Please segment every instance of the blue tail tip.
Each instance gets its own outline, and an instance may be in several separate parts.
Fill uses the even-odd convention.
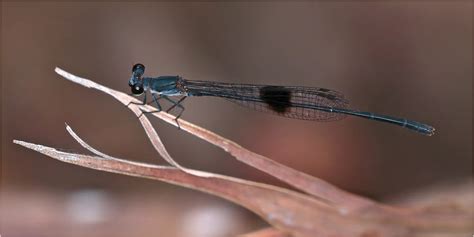
[[[425,133],[427,136],[431,136],[435,134],[435,130],[437,130],[433,127],[429,127],[426,131]]]
[[[435,134],[435,130],[437,130],[433,127],[428,125],[423,124],[417,128],[416,131],[417,131],[425,135],[430,136],[434,135]]]

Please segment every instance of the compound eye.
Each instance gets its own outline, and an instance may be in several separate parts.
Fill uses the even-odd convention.
[[[133,86],[131,86],[131,90],[134,95],[141,95],[144,91],[143,86],[135,85]]]
[[[134,65],[132,69],[132,72],[137,74],[139,76],[143,75],[145,70],[145,66],[142,64],[138,63]]]

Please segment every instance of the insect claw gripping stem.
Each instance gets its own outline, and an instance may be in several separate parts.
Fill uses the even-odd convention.
[[[178,130],[182,130],[181,129],[180,125],[178,121],[179,117],[175,117],[174,122],[175,120]]]

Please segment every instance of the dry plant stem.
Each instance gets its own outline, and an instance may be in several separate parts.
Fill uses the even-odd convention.
[[[261,230],[247,234],[241,237],[290,237],[290,234],[288,233],[275,228],[266,228]],[[66,124],[66,129],[69,133],[78,143],[91,152],[103,158],[108,159],[115,160],[120,162],[121,160],[110,156],[103,153],[97,150],[91,146],[83,140]],[[200,173],[204,173],[200,177],[214,177],[219,178],[219,175],[211,174],[213,175],[208,175],[203,172],[200,171]],[[194,172],[186,172],[191,174]]]
[[[367,219],[341,213],[324,203],[303,194],[269,185],[209,173],[209,177],[202,177],[193,175],[172,167],[159,166],[123,160],[116,158],[111,159],[103,157],[75,154],[59,151],[53,148],[15,140],[14,143],[21,145],[61,161],[99,170],[145,178],[154,179],[206,192],[222,197],[247,208],[260,216],[275,227],[294,236],[362,236],[366,234],[375,233],[385,236],[407,236],[407,229],[392,220],[383,220],[385,225],[380,225],[380,221]]]
[[[246,149],[234,142],[205,129],[181,119],[179,121],[181,129],[190,133],[208,142],[221,148],[236,158],[236,159],[275,177],[302,191],[321,199],[338,207],[342,211],[352,212],[358,210],[366,212],[368,207],[371,210],[377,207],[374,202],[366,198],[355,195],[338,188],[330,184],[325,181],[301,172],[281,164],[261,155],[257,154]],[[143,105],[129,104],[132,102],[140,103],[137,99],[126,94],[106,87],[87,79],[76,76],[58,68],[54,70],[60,75],[69,80],[89,88],[93,88],[111,95],[132,110],[139,118],[153,145],[163,158],[173,165],[185,171],[190,172],[189,170],[174,162],[170,156],[166,151],[158,136],[145,116],[139,116],[142,112],[140,108],[145,111],[154,111],[155,109],[148,105]],[[158,112],[152,114],[176,127],[174,116],[164,112]]]
[[[393,214],[384,218],[368,215],[341,213],[337,209],[309,196],[289,190],[269,185],[243,180],[215,174],[203,174],[210,177],[195,176],[176,168],[160,166],[128,161],[108,156],[100,152],[101,156],[91,156],[64,152],[45,146],[14,140],[15,143],[31,149],[61,161],[95,169],[127,175],[158,180],[206,192],[229,200],[247,208],[257,214],[280,231],[280,234],[288,233],[292,236],[383,236],[391,237],[408,236],[418,237],[427,236],[464,236],[472,231],[472,214],[463,215],[456,212],[441,213],[428,210],[427,212],[415,212],[404,214]],[[95,150],[76,135],[76,139],[85,147],[90,150]],[[263,234],[269,234],[265,230]]]
[[[204,172],[187,169],[174,162],[164,148],[158,136],[148,120],[145,116],[140,116],[140,121],[155,148],[170,164],[175,165],[178,169],[168,168],[120,160],[106,155],[90,147],[89,150],[101,157],[96,157],[63,153],[47,147],[21,142],[16,142],[63,161],[101,170],[136,176],[156,179],[208,192],[235,202],[253,211],[282,231],[304,236],[440,236],[452,236],[456,233],[462,236],[472,231],[472,213],[459,211],[444,212],[416,209],[401,209],[389,207],[341,190],[324,181],[287,167],[243,148],[237,144],[218,135],[183,120],[179,120],[181,129],[186,131],[224,149],[239,160],[278,178],[319,199],[288,190],[271,186]],[[111,95],[125,105],[132,101],[139,102],[135,98],[103,86],[89,80],[78,77],[56,68],[56,72],[66,78],[87,87],[97,89]],[[130,104],[129,108],[139,117],[141,110],[152,111],[153,107]],[[175,126],[174,116],[161,112],[153,115]]]
[[[66,129],[71,136],[82,146],[88,150],[92,153],[103,158],[110,159],[115,159],[115,158],[101,152],[97,150],[88,144],[84,141],[74,132],[70,126],[66,123]]]
[[[287,232],[284,232],[278,229],[274,228],[266,228],[261,230],[247,234],[246,234],[241,237],[288,237],[292,236]],[[82,146],[94,154],[103,158],[113,160],[121,161],[121,160],[110,156],[99,151],[94,148],[87,143],[83,140],[74,132],[70,126],[66,124],[66,129],[73,138]],[[199,176],[204,177],[215,177],[219,178],[219,175],[212,174],[212,176],[211,176],[204,174]],[[186,172],[191,174],[194,172]],[[203,173],[205,172],[201,172],[199,173]]]
[[[156,131],[153,127],[151,123],[146,116],[142,116],[143,114],[139,107],[135,105],[130,105],[132,106],[127,107],[138,117],[139,121],[142,125],[150,141],[155,149],[168,163],[177,168],[189,173],[200,176],[205,174],[195,170],[188,169],[175,162],[169,154],[160,139]],[[91,88],[95,88],[104,92],[113,96],[116,91],[97,84],[93,82],[88,80]],[[81,80],[84,81],[86,80],[76,77],[71,74],[67,74],[71,78],[76,78],[73,81],[77,82]],[[72,131],[68,125],[67,130],[74,138],[80,142]],[[90,150],[91,152],[100,156],[104,155],[106,154],[102,154],[96,153],[99,151],[94,150]],[[57,68],[56,71],[61,70]],[[61,71],[65,74],[67,72]]]

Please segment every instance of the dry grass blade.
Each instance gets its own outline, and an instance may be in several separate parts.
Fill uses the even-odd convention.
[[[135,104],[130,104],[128,107],[138,118],[144,129],[150,141],[155,149],[167,162],[173,166],[186,172],[191,173],[195,175],[202,176],[209,173],[202,172],[195,170],[188,169],[182,166],[175,161],[167,151],[153,126],[146,116],[142,116],[143,112],[139,109],[141,108]],[[89,88],[94,88],[113,96],[120,101],[125,104],[123,99],[123,95],[118,94],[117,91],[110,89],[89,80],[78,77],[64,71],[56,67],[56,72],[68,79],[75,82],[83,85]],[[78,138],[70,128],[71,127],[67,126],[67,131],[82,145],[81,141]],[[100,156],[106,156],[108,155],[96,153],[99,151],[91,150],[89,151]],[[90,149],[92,147],[85,147],[86,149]],[[133,99],[133,97],[129,97]]]
[[[337,209],[309,196],[289,190],[273,186],[215,174],[203,174],[208,177],[195,176],[173,167],[159,166],[129,161],[107,156],[92,156],[63,152],[50,147],[14,140],[15,143],[31,149],[61,161],[89,168],[144,178],[159,180],[209,193],[229,200],[247,208],[257,214],[281,232],[263,231],[262,237],[271,233],[280,236],[285,233],[295,236],[398,236],[428,237],[451,236],[465,236],[472,232],[473,226],[472,220],[473,216],[472,209],[464,210],[472,200],[472,192],[464,193],[469,196],[466,203],[446,203],[440,208],[433,206],[425,206],[421,209],[415,209],[407,211],[395,211],[388,215],[375,216],[370,214],[352,213],[341,213]],[[85,146],[89,146],[84,142]]]
[[[303,194],[269,185],[214,174],[209,178],[192,175],[173,167],[158,166],[119,159],[68,153],[60,151],[50,147],[14,140],[15,143],[36,151],[61,161],[99,170],[144,178],[155,179],[206,192],[224,198],[247,208],[260,216],[275,227],[294,236],[361,236],[370,232],[380,233],[386,236],[395,236],[406,231],[402,226],[394,223],[382,225],[368,220],[362,221],[359,216],[346,215],[319,201]]]
[[[115,159],[115,158],[101,152],[97,150],[88,144],[84,141],[74,132],[70,126],[66,123],[66,129],[71,136],[82,146],[86,149],[90,151],[92,153],[103,158],[110,159]]]
[[[63,152],[53,148],[26,142],[14,140],[15,143],[64,162],[94,169],[127,175],[158,180],[206,192],[224,198],[247,208],[257,214],[281,232],[276,234],[288,233],[292,236],[418,236],[465,236],[472,231],[472,214],[468,211],[445,210],[439,211],[432,209],[419,211],[415,210],[394,212],[390,215],[380,215],[353,213],[341,213],[337,209],[309,196],[285,189],[273,186],[215,174],[206,175],[211,177],[202,177],[193,175],[173,167],[159,166],[123,160],[107,156],[92,156]],[[262,235],[273,233],[264,231]]]
[[[180,128],[220,147],[241,161],[278,178],[311,195],[308,195],[277,187],[230,177],[183,168],[170,157],[148,119],[144,116],[139,116],[143,110],[148,111],[154,110],[152,106],[131,104],[129,107],[138,117],[156,150],[171,164],[178,168],[158,166],[122,160],[107,155],[96,150],[83,141],[68,126],[68,131],[82,145],[98,156],[89,156],[62,152],[52,148],[19,141],[14,142],[62,161],[96,169],[128,175],[159,180],[203,191],[230,200],[247,208],[259,215],[278,230],[270,230],[261,232],[265,235],[289,233],[293,236],[465,236],[473,232],[474,226],[472,221],[474,213],[467,200],[472,204],[472,187],[465,193],[457,191],[448,195],[447,205],[414,207],[409,209],[403,209],[386,206],[344,191],[324,181],[287,167],[243,148],[237,144],[220,136],[181,119]],[[97,89],[111,95],[127,106],[131,101],[138,102],[135,98],[103,86],[89,80],[75,76],[57,68],[56,72],[70,80],[90,88]],[[161,112],[152,114],[176,127],[174,116]],[[460,194],[469,198],[453,198]]]
[[[274,161],[268,158],[250,151],[244,148],[232,141],[184,120],[180,119],[179,122],[181,129],[190,133],[208,142],[221,148],[232,155],[238,160],[262,171],[279,179],[300,190],[332,204],[337,207],[342,211],[353,212],[357,210],[362,210],[366,211],[369,206],[371,210],[377,208],[377,205],[372,201],[366,198],[355,195],[340,189],[318,178],[306,174]],[[158,136],[145,116],[139,116],[143,112],[139,109],[146,111],[154,111],[154,107],[147,105],[142,105],[130,104],[130,102],[140,103],[137,99],[124,93],[108,88],[90,80],[76,76],[57,67],[55,71],[60,75],[69,80],[89,88],[93,88],[106,93],[112,96],[131,109],[139,119],[148,135],[153,145],[160,155],[171,164],[184,170],[190,172],[192,172],[176,163],[166,151]],[[174,116],[164,112],[158,112],[152,114],[176,127]],[[203,173],[194,173],[201,176]]]

